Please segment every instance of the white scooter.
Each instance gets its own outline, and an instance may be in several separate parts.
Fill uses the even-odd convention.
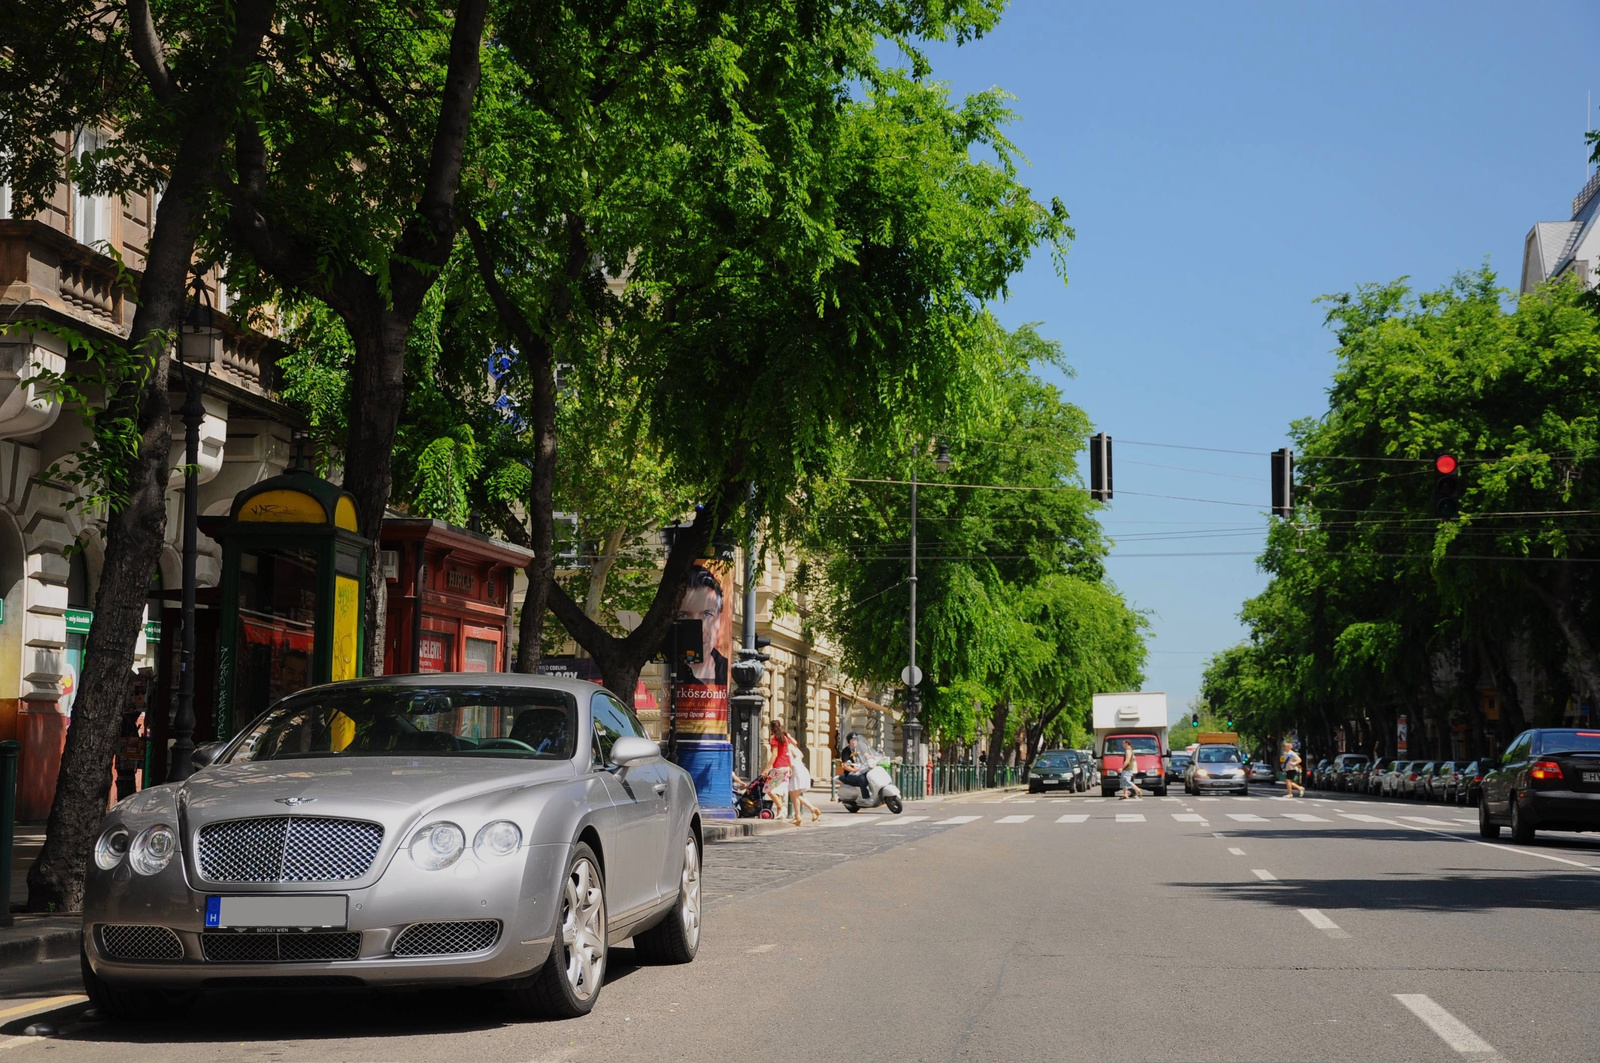
[[[876,752],[863,745],[860,750],[868,766],[865,774],[868,788],[865,794],[856,786],[839,781],[837,799],[848,812],[854,813],[863,808],[885,806],[896,816],[903,811],[901,794],[888,771],[879,765]]]

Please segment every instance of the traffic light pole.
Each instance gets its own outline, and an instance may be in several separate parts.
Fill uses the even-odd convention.
[[[904,764],[915,765],[920,764],[920,739],[922,727],[920,719],[920,701],[916,660],[917,636],[917,517],[918,483],[916,469],[913,463],[910,484],[910,573],[908,578],[910,598],[908,630],[909,654],[904,702]]]

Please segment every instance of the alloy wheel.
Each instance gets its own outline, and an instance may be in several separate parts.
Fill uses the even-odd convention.
[[[702,900],[701,896],[700,853],[695,841],[692,837],[686,842],[681,888],[680,916],[683,924],[684,938],[692,950],[697,946],[700,929]]]
[[[589,1000],[597,993],[603,980],[607,949],[604,894],[597,869],[586,859],[580,859],[573,867],[564,887],[562,917],[562,937],[566,953],[566,976],[573,995],[580,1000]]]

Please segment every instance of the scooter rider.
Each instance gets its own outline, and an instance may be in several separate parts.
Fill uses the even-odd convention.
[[[843,784],[856,787],[864,798],[870,797],[870,792],[866,774],[869,767],[864,752],[860,748],[860,737],[858,733],[852,732],[847,735],[845,748],[840,750],[841,768],[840,780]]]

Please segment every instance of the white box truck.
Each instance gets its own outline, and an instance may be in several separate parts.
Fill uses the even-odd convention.
[[[1166,767],[1169,754],[1167,700],[1165,692],[1121,692],[1094,694],[1092,701],[1092,720],[1095,736],[1095,754],[1100,759],[1102,795],[1109,797],[1119,788],[1125,743],[1133,746],[1135,763],[1134,780],[1142,789],[1164,797],[1167,792]]]

